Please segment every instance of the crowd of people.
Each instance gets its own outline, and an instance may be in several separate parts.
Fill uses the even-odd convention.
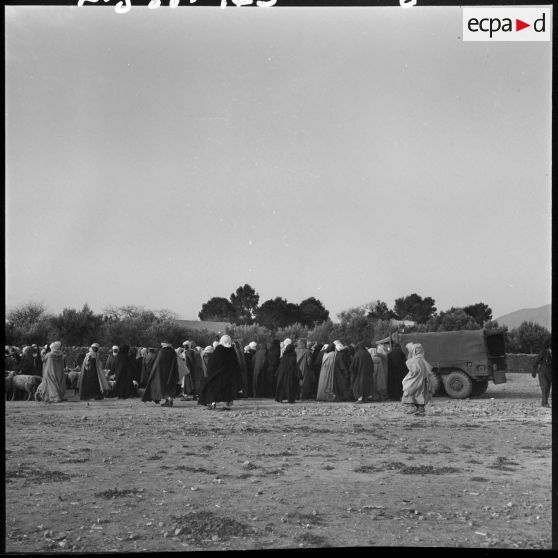
[[[432,371],[419,344],[407,344],[407,356],[398,344],[370,346],[363,342],[353,345],[339,340],[326,344],[287,339],[258,344],[254,340],[244,347],[226,334],[221,339],[204,348],[189,339],[176,349],[168,342],[162,342],[160,348],[148,347],[131,348],[127,345],[114,345],[106,359],[102,362],[99,343],[93,343],[77,362],[76,386],[80,400],[99,400],[109,396],[124,399],[140,395],[143,402],[153,402],[162,406],[172,406],[174,399],[192,400],[213,410],[222,402],[224,409],[230,409],[236,398],[272,398],[279,402],[312,401],[334,402],[351,401],[359,403],[388,401],[400,401],[409,406],[409,412],[422,416],[433,391]],[[37,399],[46,402],[64,401],[67,384],[67,369],[60,341],[41,348],[36,345],[25,347],[20,351],[6,346],[6,369],[16,370],[20,373],[43,377],[37,391]]]

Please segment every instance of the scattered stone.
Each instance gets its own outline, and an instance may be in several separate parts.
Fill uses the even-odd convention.
[[[59,541],[64,539],[67,537],[66,533],[65,533],[62,532],[57,535],[52,537],[54,541]]]

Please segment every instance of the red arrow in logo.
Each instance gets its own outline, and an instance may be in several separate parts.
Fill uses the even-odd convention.
[[[530,24],[526,23],[523,21],[519,19],[516,19],[516,31],[519,31],[525,28],[530,26]]]

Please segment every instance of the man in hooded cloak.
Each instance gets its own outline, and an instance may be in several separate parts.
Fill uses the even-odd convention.
[[[402,382],[403,392],[402,403],[406,406],[410,407],[408,414],[414,414],[417,416],[425,416],[425,405],[431,400],[435,385],[431,365],[424,359],[424,351],[421,344],[413,344],[409,350],[409,359],[405,362],[409,371]]]
[[[135,372],[135,365],[130,356],[130,347],[127,345],[123,345],[119,347],[119,352],[117,356],[115,367],[115,376],[116,380],[115,391],[118,399],[126,399],[133,394],[133,380]]]
[[[78,391],[80,400],[85,400],[94,399],[98,400],[103,399],[105,395],[109,392],[109,385],[102,367],[99,352],[100,347],[98,343],[93,343],[90,347],[89,351],[85,356],[81,366],[81,371],[78,382]]]
[[[374,367],[371,355],[366,349],[364,342],[359,342],[356,346],[355,354],[350,366],[350,374],[353,394],[358,402],[365,402],[372,394]]]
[[[178,369],[177,356],[171,344],[167,342],[162,342],[161,347],[155,359],[149,376],[147,380],[144,394],[142,398],[142,402],[152,401],[158,404],[163,398],[166,401],[160,406],[173,406],[173,398],[177,389],[178,379]]]
[[[299,384],[300,376],[300,370],[298,366],[295,349],[292,343],[288,343],[284,348],[277,371],[277,384],[275,398],[276,402],[281,402],[286,399],[290,403],[294,403],[300,392]]]
[[[225,402],[225,409],[230,409],[238,393],[241,380],[241,374],[235,349],[232,345],[231,337],[224,334],[216,346],[207,363],[207,376],[200,392],[198,399],[198,404],[208,406],[212,409],[215,409],[218,402]]]
[[[343,342],[339,341],[334,341],[335,348],[337,353],[334,364],[333,388],[337,401],[353,401],[354,397],[352,391],[350,381],[350,374],[349,369],[351,362],[350,352]]]

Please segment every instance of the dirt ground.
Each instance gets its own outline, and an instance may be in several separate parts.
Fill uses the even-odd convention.
[[[52,405],[21,401],[6,402],[6,552],[113,552],[272,549],[278,548],[372,546],[516,548],[551,548],[551,409],[541,408],[538,382],[527,374],[509,374],[507,385],[490,385],[485,395],[465,401],[436,397],[424,418],[404,414],[399,402],[357,404],[305,402],[288,405],[265,399],[236,401],[231,411],[209,410],[191,402],[176,401],[173,408],[164,408],[135,399],[80,402],[70,392],[67,402]]]

